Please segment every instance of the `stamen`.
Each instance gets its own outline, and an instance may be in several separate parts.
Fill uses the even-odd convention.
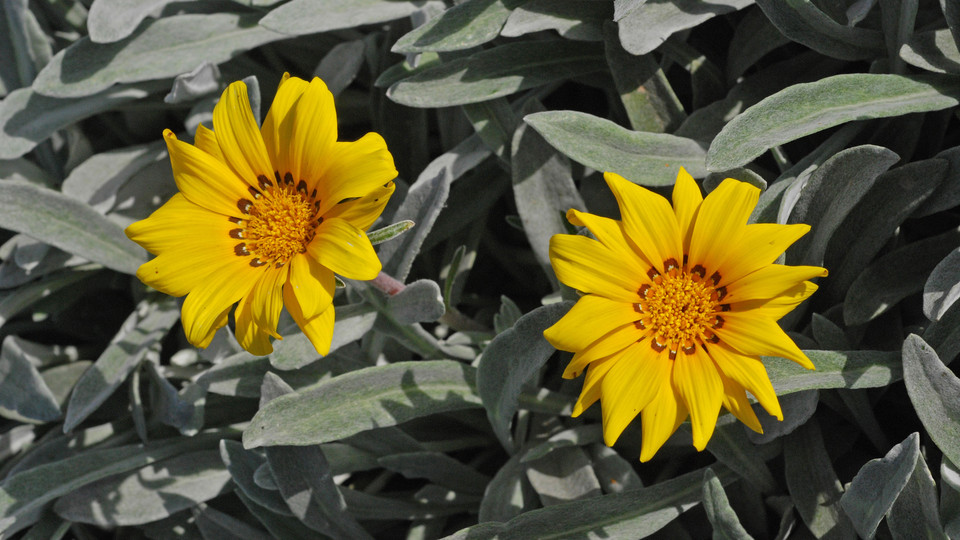
[[[307,246],[313,239],[322,217],[316,215],[319,203],[306,196],[306,183],[301,180],[297,191],[289,189],[293,184],[293,176],[287,172],[276,186],[264,175],[258,176],[258,185],[265,190],[261,192],[250,185],[248,189],[255,200],[239,199],[236,206],[248,217],[244,219],[230,219],[234,223],[243,224],[242,228],[230,229],[227,234],[232,238],[248,241],[235,247],[235,254],[242,256],[253,255],[250,265],[256,267],[271,264],[280,269],[295,256],[307,252]]]

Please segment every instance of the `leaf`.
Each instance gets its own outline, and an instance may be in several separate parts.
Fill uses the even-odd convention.
[[[805,390],[779,396],[779,402],[784,415],[782,421],[766,412],[759,404],[754,404],[753,409],[758,418],[763,432],[759,433],[745,430],[747,437],[752,443],[759,445],[765,444],[792,433],[799,427],[808,421],[815,413],[820,400],[820,393],[816,390]]]
[[[242,52],[285,37],[255,25],[259,14],[240,15],[231,13],[183,14],[152,20],[133,36],[114,43],[97,44],[84,37],[58,53],[38,75],[33,85],[34,92],[52,97],[82,97],[100,92],[116,84],[171,78],[192,71],[203,62],[222,63]]]
[[[585,446],[602,440],[602,430],[600,424],[585,424],[561,431],[550,436],[547,440],[533,446],[526,451],[522,453],[522,457],[521,462],[525,463],[543,458],[548,455],[556,449],[574,446]]]
[[[790,42],[767,18],[760,9],[749,9],[735,28],[733,36],[730,41],[725,72],[728,84],[732,84],[761,58],[770,52]]]
[[[892,508],[887,512],[887,523],[894,539],[905,539],[917,536],[941,540],[947,540],[949,532],[949,524],[941,526],[941,521],[937,506],[936,486],[922,453],[918,457],[914,470],[907,483],[894,503]]]
[[[725,426],[718,426],[707,445],[707,450],[721,462],[749,482],[757,489],[764,493],[773,493],[776,489],[776,483],[759,450],[751,441],[742,426],[737,423],[733,423]]]
[[[773,357],[762,357],[768,373],[777,395],[813,389],[842,388],[854,389],[884,387],[900,379],[902,375],[899,354],[888,351],[830,351],[808,350],[805,353],[815,366],[815,371],[808,370],[789,360]]]
[[[86,23],[90,38],[93,42],[106,43],[117,41],[125,38],[134,32],[143,20],[155,13],[168,4],[175,2],[175,0],[95,0],[90,7]]]
[[[252,526],[243,521],[224,512],[218,511],[202,502],[194,511],[195,524],[204,538],[235,538],[239,540],[268,540],[272,538],[268,533]]]
[[[450,489],[459,493],[482,495],[491,478],[443,453],[432,451],[417,451],[419,452],[399,453],[380,457],[377,462],[386,469],[399,473],[406,478],[414,479],[423,478],[433,483]]]
[[[406,17],[419,9],[426,3],[422,0],[411,1],[389,0],[352,0],[348,3],[337,0],[293,0],[272,10],[259,21],[260,25],[270,30],[290,35],[312,34],[350,28],[389,21]]]
[[[367,233],[369,239],[372,245],[376,245],[393,239],[399,236],[416,225],[412,220],[403,220]]]
[[[669,37],[676,32],[695,27],[716,16],[738,10],[754,3],[754,0],[712,0],[708,3],[697,0],[647,0],[619,19],[619,33],[620,41],[625,49],[635,55],[642,55],[654,50]]]
[[[557,449],[549,455],[535,460],[527,461],[526,475],[531,485],[537,493],[544,507],[548,507],[571,501],[591,499],[600,495],[601,491],[599,482],[593,470],[591,462],[584,450],[577,446],[566,446]]]
[[[566,39],[586,41],[600,41],[603,37],[602,24],[611,18],[612,14],[609,3],[589,0],[530,0],[515,8],[510,14],[500,33],[504,37],[513,37],[546,30],[553,30]]]
[[[281,445],[307,445],[338,440],[377,427],[393,426],[411,419],[437,413],[476,407],[481,403],[474,387],[475,374],[472,368],[454,361],[437,360],[431,361],[400,362],[353,371],[325,381],[307,389],[275,399],[259,410],[244,433],[244,448]]]
[[[860,73],[835,75],[810,83],[804,83],[791,86],[766,98],[749,108],[725,125],[712,143],[706,157],[706,167],[713,171],[726,170],[747,164],[768,149],[849,121],[898,116],[910,113],[945,109],[957,105],[960,85],[957,81],[934,76],[911,76]]]
[[[681,165],[696,178],[703,178],[708,171],[704,168],[704,149],[694,140],[663,133],[633,132],[621,127],[608,120],[575,111],[549,111],[527,115],[523,121],[530,125],[553,146],[572,159],[599,171],[616,173],[636,183],[651,186],[673,185]]]
[[[960,73],[960,51],[950,29],[946,29],[914,33],[909,41],[900,49],[899,54],[902,59],[912,65],[928,71],[939,73]]]
[[[480,523],[492,521],[507,521],[540,505],[536,494],[525,475],[525,467],[520,460],[522,453],[516,453],[502,464],[497,472],[487,485],[484,496],[480,504],[478,520]]]
[[[415,258],[446,202],[449,194],[449,185],[452,180],[450,168],[443,166],[438,170],[428,166],[412,186],[394,216],[394,220],[411,220],[419,225],[411,232],[403,236],[398,241],[385,244],[380,248],[379,255],[383,265],[383,272],[401,281],[406,279]],[[434,176],[425,176],[428,172]]]
[[[440,318],[445,312],[445,308],[439,285],[434,281],[427,279],[422,279],[410,283],[401,291],[387,298],[387,308],[395,323],[403,325],[424,322],[433,322]]]
[[[429,51],[451,51],[467,49],[481,45],[496,38],[510,13],[510,9],[505,6],[503,0],[466,0],[450,8],[398,39],[390,51],[397,53],[411,53]]]
[[[941,260],[932,271],[923,288],[923,307],[924,315],[931,321],[939,320],[960,296],[960,275],[957,270],[958,261],[960,261],[960,249],[954,249]]]
[[[259,505],[242,492],[238,491],[236,495],[253,516],[269,531],[273,538],[280,538],[296,540],[310,540],[316,537],[316,532],[306,527],[298,520],[275,513]]]
[[[865,538],[873,538],[880,521],[893,505],[910,479],[920,455],[919,434],[915,431],[900,443],[896,445],[881,459],[873,459],[862,466],[840,499],[840,503],[846,513],[850,518],[859,535]]]
[[[125,472],[90,483],[59,498],[53,508],[59,516],[74,522],[88,523],[104,527],[111,527],[142,524],[158,520],[216,497],[228,490],[230,478],[216,450],[205,450],[196,452],[185,453],[133,471]]]
[[[742,526],[730,504],[721,482],[712,469],[708,468],[704,472],[703,495],[703,505],[708,519],[713,527],[713,539],[734,540],[753,539]]]
[[[510,43],[445,62],[437,66],[428,68],[391,85],[386,95],[395,102],[412,107],[440,107],[475,103],[509,95],[522,90],[597,71],[603,64],[602,50],[596,45],[563,40],[540,40]]]
[[[345,345],[359,339],[371,331],[377,317],[377,310],[368,304],[362,302],[336,307],[335,314],[336,319],[334,327],[330,351],[331,355]],[[316,361],[319,357],[309,339],[300,331],[274,343],[274,351],[270,356],[270,364],[277,369],[286,371],[299,369]],[[258,381],[263,374],[261,371],[256,377]]]
[[[221,73],[217,65],[208,61],[204,61],[191,71],[176,76],[173,82],[171,90],[164,98],[164,103],[175,104],[188,103],[216,92],[224,85],[222,80]],[[258,111],[260,107],[259,92],[259,85],[248,85],[248,93],[257,92],[256,99],[250,99],[252,111],[259,121]]]
[[[274,513],[289,516],[293,515],[289,507],[276,489],[267,489],[259,485],[254,479],[255,472],[261,466],[266,464],[266,458],[252,451],[244,450],[241,443],[231,440],[221,440],[220,445],[220,456],[230,474],[233,481],[239,489],[238,493],[241,493],[259,506]]]
[[[521,317],[512,328],[500,334],[484,349],[477,371],[477,389],[494,431],[503,446],[512,453],[514,445],[510,429],[512,418],[518,408],[522,386],[533,377],[555,350],[543,336],[543,330],[556,323],[573,305],[567,302],[540,307]]]
[[[37,369],[29,360],[12,335],[4,338],[0,355],[0,415],[21,422],[32,422],[43,423],[58,420],[61,415],[59,404]]]
[[[846,60],[861,60],[882,56],[885,51],[883,35],[878,31],[852,26],[843,26],[833,20],[823,12],[810,0],[756,0],[757,4],[771,22],[787,37],[825,55]]]
[[[63,429],[66,434],[71,431],[91,414],[109,397],[146,355],[147,351],[156,345],[179,319],[180,315],[176,299],[165,297],[158,302],[142,301],[126,320],[118,333],[96,361],[77,382],[71,395],[67,408]]]
[[[129,180],[149,165],[167,159],[167,152],[163,140],[150,143],[121,148],[93,155],[74,168],[63,181],[61,188],[63,194],[89,205],[102,214],[110,210],[116,203],[119,189]]]
[[[905,339],[903,346],[903,361],[904,379],[910,400],[927,433],[940,450],[954,463],[960,462],[960,379],[944,366],[934,350],[919,336],[912,334]]]

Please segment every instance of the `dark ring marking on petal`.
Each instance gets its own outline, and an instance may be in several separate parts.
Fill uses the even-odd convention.
[[[285,263],[283,262],[278,262],[275,264],[275,268],[279,268],[278,269],[283,267]]]
[[[705,330],[703,333],[706,342],[715,344],[720,342],[719,336],[710,330]]]
[[[294,184],[294,180],[292,175],[290,172],[286,172],[283,178],[283,181],[285,185],[291,186]]]
[[[683,257],[683,264],[686,265],[688,264],[688,260],[689,260],[688,254],[684,254]]]
[[[722,312],[726,312],[731,310],[731,308],[730,304],[722,304],[721,303],[720,308]]]
[[[654,268],[650,268],[647,272],[648,277],[652,280],[655,279],[660,276],[660,272],[658,271]]]
[[[251,195],[256,199],[260,198],[261,196],[261,192],[255,188],[251,186],[248,186],[248,190]]]
[[[283,183],[283,181],[279,172],[280,171],[275,171],[275,175],[276,185],[279,186]]]
[[[726,297],[727,293],[727,288],[724,286],[716,289],[717,294],[718,296],[718,300],[721,300]]]
[[[313,199],[316,199],[317,195],[318,192],[316,188],[314,190],[313,188],[311,195],[309,196]]]
[[[690,272],[694,275],[698,276],[701,280],[706,277],[705,271],[706,272],[705,268],[699,264],[693,267]]]
[[[258,258],[255,258],[250,261],[250,266],[254,267],[258,267],[266,265],[267,263],[262,261]]]
[[[671,349],[668,354],[669,359],[672,360],[676,360],[678,351]]]
[[[245,199],[241,199],[237,201],[237,206],[240,211],[245,214],[249,214],[250,210],[253,205],[252,201]]]
[[[307,185],[305,181],[301,179],[298,183],[297,186],[297,191],[301,193],[304,197],[306,197]]]
[[[657,352],[661,352],[666,349],[667,344],[660,344],[656,336],[651,339],[651,348]]]
[[[239,229],[234,229],[230,230],[228,234],[231,238],[238,239],[242,239],[244,238],[243,234],[244,230],[237,228]]]
[[[725,320],[721,316],[717,315],[715,317],[715,321],[712,326],[712,328],[717,329],[722,328],[724,324]]]
[[[642,320],[638,320],[634,322],[635,327],[640,330],[646,330],[646,326]]]
[[[696,344],[692,342],[688,345],[682,346],[682,350],[685,354],[689,355],[693,355],[695,353],[696,349]]]
[[[232,217],[232,216],[227,218],[228,220],[229,221],[236,224],[242,224],[243,220],[240,218]]]
[[[648,295],[650,288],[651,290],[651,285],[647,284],[643,284],[638,291],[639,296],[642,298],[647,298],[647,293]]]
[[[717,271],[712,274],[710,278],[714,285],[716,285],[720,282],[721,278],[721,274]]]
[[[258,177],[258,181],[260,188],[264,190],[273,185],[271,181],[264,175],[259,175]]]
[[[319,211],[320,206],[321,202],[322,201],[318,200],[314,202],[314,210],[315,212]]]
[[[243,243],[238,243],[234,248],[235,255],[240,256],[249,256],[250,254],[245,244]]]
[[[666,273],[674,269],[679,269],[679,264],[675,258],[670,258],[664,261],[664,269]]]

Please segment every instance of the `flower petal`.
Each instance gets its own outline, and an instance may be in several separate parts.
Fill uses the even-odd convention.
[[[324,217],[329,218],[338,217],[349,222],[357,228],[365,231],[369,229],[380,216],[396,188],[395,182],[391,181],[384,185],[379,187],[359,199],[351,200],[337,204],[327,212]]]
[[[741,313],[732,311],[723,313],[724,323],[722,327],[715,330],[721,341],[742,354],[749,356],[778,356],[792,360],[808,369],[814,369],[814,365],[775,321],[754,316],[749,312]]]
[[[254,321],[261,329],[277,339],[283,339],[276,331],[283,305],[282,288],[290,271],[286,268],[269,268],[253,288],[250,301],[250,306]]]
[[[805,281],[794,286],[771,299],[761,299],[744,301],[730,304],[732,311],[741,312],[748,312],[752,315],[776,321],[791,311],[808,298],[818,289],[818,285]]]
[[[636,302],[640,299],[638,291],[643,281],[624,264],[622,258],[599,242],[583,236],[567,235],[555,235],[550,239],[549,250],[550,260],[559,281],[584,293],[592,293],[612,299],[627,302]]]
[[[349,279],[370,280],[376,277],[382,268],[381,264],[373,247],[365,233],[345,220],[338,218],[323,219],[323,221],[316,231],[316,236],[308,246],[308,254],[322,265],[336,273]]]
[[[229,312],[232,306],[227,306],[216,319],[207,335],[197,343],[197,347],[202,349],[207,347],[212,341],[217,331],[227,325]]]
[[[791,266],[771,264],[765,266],[727,286],[727,295],[723,300],[729,303],[760,299],[770,299],[796,287],[800,283],[816,277],[824,277],[828,274],[826,269],[813,266]]]
[[[291,316],[311,342],[319,355],[327,355],[330,350],[335,320],[335,308],[331,305],[319,315],[310,319],[305,319],[292,289],[289,284],[283,287],[284,304]]]
[[[616,364],[603,379],[601,390],[604,442],[612,447],[623,431],[646,406],[654,399],[660,390],[659,383],[665,381],[665,376],[669,375],[673,364],[665,354],[659,354],[651,348],[647,341],[632,344],[620,356]]]
[[[294,128],[294,116],[290,114],[308,85],[306,81],[297,77],[291,77],[285,72],[280,83],[275,97],[261,127],[261,132],[267,152],[276,170],[281,176],[288,172],[292,172],[291,146],[289,142],[293,140]]]
[[[226,163],[213,131],[207,128],[202,124],[198,124],[194,139],[194,145],[198,148],[214,157],[222,163]]]
[[[181,193],[177,193],[147,218],[133,223],[126,228],[125,232],[128,237],[152,253],[156,254],[185,247],[185,244],[200,244],[203,249],[210,249],[215,246],[222,244],[224,248],[232,252],[232,244],[229,237],[229,231],[237,227],[221,214],[213,212],[189,200]]]
[[[649,461],[688,416],[687,408],[677,394],[670,381],[670,373],[659,383],[650,382],[658,385],[660,388],[659,393],[641,413],[642,429],[642,439],[640,461],[644,462]]]
[[[240,178],[256,187],[258,176],[263,175],[271,179],[275,176],[275,168],[271,162],[258,126],[252,112],[245,83],[238,81],[229,85],[224,91],[213,112],[214,133],[226,162]]]
[[[236,256],[219,267],[213,269],[203,281],[187,295],[182,308],[182,322],[187,339],[191,344],[198,346],[205,342],[211,330],[218,322],[222,312],[250,292],[263,273],[252,268],[244,261]]]
[[[656,269],[663,271],[663,262],[672,258],[682,265],[684,251],[679,226],[673,209],[665,198],[625,179],[617,174],[607,172],[604,177],[617,199],[625,229],[629,237]]]
[[[615,301],[596,295],[589,294],[580,298],[574,306],[556,323],[543,332],[545,338],[557,349],[574,352],[585,349],[613,329],[635,321],[639,319],[635,304]]]
[[[236,324],[235,336],[242,347],[251,354],[258,356],[265,356],[273,352],[273,348],[270,339],[270,334],[254,322],[252,307],[252,299],[253,295],[252,292],[242,297],[238,304],[235,316]]]
[[[384,139],[376,133],[368,133],[355,142],[337,142],[333,144],[323,170],[320,182],[316,187],[322,199],[320,212],[323,216],[336,205],[346,199],[365,196],[398,177],[392,156],[388,150]]]
[[[731,179],[726,179],[704,199],[696,218],[689,251],[689,265],[702,264],[707,270],[709,275],[719,270],[732,253],[730,246],[736,246],[740,242],[746,228],[747,221],[757,203],[759,196],[759,189],[749,184]]]
[[[337,118],[333,96],[321,79],[314,77],[302,91],[291,112],[293,125],[292,138],[286,141],[289,146],[290,171],[295,181],[304,180],[307,184],[309,192],[316,188],[323,194],[318,182],[323,176],[324,172],[337,158],[333,153],[333,148],[337,138]],[[291,92],[299,91],[296,87]]]
[[[792,244],[809,231],[810,227],[805,224],[786,225],[765,223],[747,225],[739,244],[731,247],[735,250],[735,254],[727,259],[719,270],[722,276],[722,281],[719,285],[725,285],[737,280],[767,265],[774,263],[780,255]]]
[[[638,277],[638,282],[650,282],[646,271],[654,265],[654,260],[645,260],[642,254],[637,252],[627,238],[627,234],[621,221],[611,219],[584,212],[572,208],[567,211],[567,218],[569,222],[577,226],[584,226],[606,247],[615,253],[621,261],[621,265],[630,273]]]
[[[672,201],[681,237],[683,241],[683,253],[689,253],[690,246],[695,220],[703,199],[700,189],[693,178],[684,168],[680,167],[672,195]]]
[[[603,358],[619,352],[644,337],[646,331],[638,329],[634,324],[630,323],[610,331],[602,337],[593,342],[590,346],[576,353],[565,369],[562,377],[569,379],[576,378],[590,364]]]
[[[290,264],[289,284],[297,298],[298,304],[305,319],[312,319],[324,311],[331,305],[336,285],[334,273],[310,257],[305,255],[294,256]]]
[[[746,395],[744,388],[738,383],[721,373],[720,377],[723,383],[723,404],[726,409],[749,428],[758,433],[763,433],[762,427]]]
[[[769,414],[783,421],[783,414],[775,391],[763,364],[758,358],[741,354],[722,344],[709,346],[708,352],[724,376],[730,379],[751,393]]]
[[[679,354],[674,363],[673,382],[678,394],[690,411],[693,442],[698,451],[702,451],[712,436],[723,399],[723,384],[711,358],[699,350],[693,355]]]
[[[619,358],[619,355],[614,355],[598,361],[591,364],[587,370],[580,396],[574,405],[572,413],[572,417],[577,417],[599,399],[601,395],[601,382],[605,376],[616,363]]]
[[[237,203],[241,199],[249,198],[248,185],[234,174],[231,169],[211,155],[190,144],[178,140],[170,129],[163,131],[169,154],[174,177],[178,188],[190,201],[212,211],[229,216],[238,213]]]

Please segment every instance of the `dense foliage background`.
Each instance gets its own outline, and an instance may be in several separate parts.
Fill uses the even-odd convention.
[[[960,128],[960,4],[951,0],[221,0],[5,0],[0,12],[0,538],[317,538],[638,538],[656,534],[664,538],[960,537],[960,382],[948,365],[960,352]],[[541,336],[577,295],[559,286],[549,266],[546,243],[552,234],[575,231],[562,216],[572,206],[616,218],[618,209],[600,174],[611,170],[666,195],[682,165],[709,190],[729,176],[764,187],[755,221],[811,224],[812,231],[786,253],[786,263],[824,265],[831,273],[811,301],[781,321],[818,367],[811,373],[777,357],[764,359],[787,418],[780,424],[758,409],[766,432],[757,436],[725,414],[706,452],[694,451],[686,425],[647,464],[639,464],[639,420],[610,449],[602,444],[598,405],[576,420],[569,411],[582,383],[559,379],[569,354],[555,352]],[[132,274],[148,255],[121,232],[176,192],[160,132],[167,127],[189,140],[228,82],[246,79],[257,114],[265,113],[283,73],[323,77],[336,96],[341,141],[375,130],[386,138],[400,172],[397,191],[376,229],[410,219],[417,226],[377,246],[386,273],[407,286],[391,296],[364,282],[350,282],[338,293],[334,352],[320,359],[288,318],[274,354],[257,358],[241,350],[227,329],[205,351],[189,347],[179,326],[179,301],[146,289]]]

